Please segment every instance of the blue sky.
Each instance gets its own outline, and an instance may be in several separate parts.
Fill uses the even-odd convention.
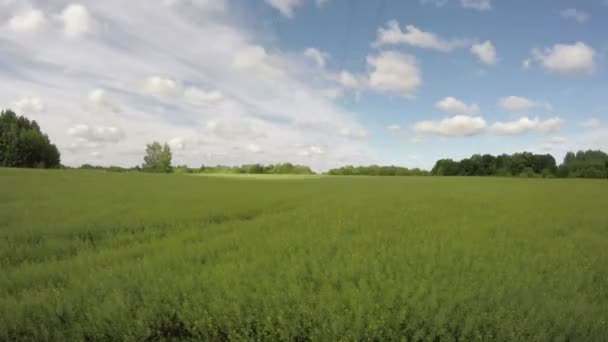
[[[0,0],[0,82],[6,87],[0,94],[0,106],[13,109],[39,121],[59,147],[65,164],[74,165],[84,163],[130,165],[141,163],[145,143],[155,140],[170,142],[175,153],[174,162],[192,165],[287,161],[312,165],[317,171],[345,164],[393,164],[429,169],[438,158],[464,158],[476,153],[508,153],[524,151],[553,154],[559,161],[566,151],[591,148],[608,150],[608,72],[608,3],[602,0],[573,1],[421,0],[402,1],[324,0],[206,0],[118,1]]]

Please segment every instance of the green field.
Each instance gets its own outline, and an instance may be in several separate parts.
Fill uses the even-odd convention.
[[[90,171],[49,171],[0,169],[0,340],[85,340],[96,341],[193,339],[198,340],[453,340],[604,341],[608,334],[608,182],[599,180],[418,177],[348,177],[284,178],[278,182],[257,179],[176,175],[120,174]]]

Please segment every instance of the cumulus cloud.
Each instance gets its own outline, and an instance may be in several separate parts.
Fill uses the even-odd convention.
[[[220,103],[225,100],[225,98],[222,92],[215,90],[209,91],[205,91],[196,87],[190,87],[185,90],[184,95],[185,99],[191,103],[195,104],[204,105],[211,105]]]
[[[185,148],[175,155],[175,164],[199,165],[288,162],[308,164],[316,170],[324,170],[343,164],[369,163],[376,154],[365,138],[367,133],[357,114],[350,112],[331,99],[340,96],[342,89],[325,71],[319,71],[324,77],[311,76],[311,68],[297,51],[282,50],[270,32],[260,34],[239,17],[239,2],[225,1],[226,11],[205,10],[205,1],[183,0],[150,2],[146,0],[106,0],[96,2],[82,2],[93,21],[87,30],[70,30],[75,32],[96,33],[91,39],[60,39],[66,35],[64,21],[72,15],[58,15],[58,29],[45,32],[45,39],[25,39],[8,28],[0,31],[3,49],[2,64],[10,65],[15,72],[0,73],[0,83],[13,85],[0,92],[0,103],[12,103],[26,94],[35,94],[45,100],[45,105],[53,110],[53,115],[37,115],[36,119],[62,151],[62,161],[67,165],[78,165],[89,160],[91,150],[103,152],[103,163],[130,166],[140,162],[145,144],[155,140],[169,142],[179,136]],[[120,112],[110,116],[99,115],[107,101],[120,104]],[[310,159],[300,155],[305,146],[318,146],[325,152]],[[367,75],[353,75],[357,92],[367,88]],[[252,154],[245,149],[250,144],[258,145],[264,154]],[[125,134],[125,138],[115,145],[107,142]],[[54,4],[51,8],[67,9]],[[84,128],[73,123],[85,123]]]
[[[334,77],[334,80],[344,87],[347,88],[357,88],[361,87],[363,82],[354,75],[351,73],[347,71],[342,71],[341,73]]]
[[[587,21],[588,20],[590,16],[587,12],[573,8],[569,8],[561,11],[560,14],[563,18],[568,19],[572,19],[579,23],[583,23]]]
[[[276,9],[284,16],[288,18],[293,18],[295,8],[302,5],[302,0],[265,0],[265,2]]]
[[[17,32],[34,32],[40,30],[44,26],[46,22],[46,18],[45,14],[41,11],[37,9],[33,9],[21,14],[13,16],[9,21],[9,27],[12,31]]]
[[[534,101],[523,97],[515,96],[510,96],[500,99],[499,104],[503,109],[510,111],[523,111],[528,110],[537,106],[538,104]]]
[[[178,84],[175,80],[168,78],[157,76],[151,76],[146,79],[143,90],[146,93],[150,95],[161,96],[178,96],[181,90]]]
[[[88,101],[96,107],[100,109],[108,110],[114,112],[119,112],[119,108],[110,98],[106,90],[100,88],[92,90],[87,97]]]
[[[376,41],[371,45],[378,47],[385,45],[391,45],[404,44],[422,48],[433,49],[444,52],[448,52],[460,47],[466,46],[467,42],[464,40],[445,40],[430,32],[423,31],[413,25],[406,26],[404,33],[396,20],[392,20],[388,22],[386,27],[379,27]]]
[[[173,150],[180,151],[185,149],[186,148],[186,144],[185,139],[184,139],[180,137],[176,137],[169,140],[168,144],[171,148]]]
[[[564,44],[555,44],[552,48],[548,48],[542,51],[538,49],[533,49],[532,54],[533,59],[540,64],[547,70],[564,74],[590,74],[594,72],[595,66],[595,57],[596,53],[593,48],[582,42],[578,42],[572,45]]]
[[[480,134],[484,132],[486,128],[486,122],[482,117],[478,116],[457,115],[452,117],[434,121],[425,121],[419,122],[414,125],[414,132],[421,134],[431,134],[447,136],[471,136]]]
[[[453,97],[447,97],[442,100],[436,103],[436,108],[449,113],[457,115],[468,115],[475,116],[480,114],[480,109],[478,105],[474,104],[468,105],[462,101]]]
[[[71,136],[82,139],[86,141],[98,143],[116,143],[126,138],[126,134],[120,129],[116,127],[110,126],[90,126],[86,124],[78,124],[73,126],[68,129],[68,134]]]
[[[497,59],[495,46],[489,40],[479,44],[474,44],[471,48],[471,52],[479,58],[484,64],[492,65],[496,64]]]
[[[308,146],[304,149],[297,153],[301,156],[307,157],[323,155],[325,154],[325,150],[323,147],[316,145],[310,145],[312,146]]]
[[[558,131],[563,125],[563,120],[559,118],[553,118],[542,121],[538,118],[531,119],[527,117],[521,117],[519,120],[510,122],[496,122],[492,127],[493,132],[498,135],[520,135],[528,133],[532,131],[547,133]]]
[[[408,54],[392,51],[384,51],[377,55],[373,56],[368,56],[367,60],[368,64],[372,70],[369,76],[369,86],[373,89],[378,91],[393,92],[407,98],[413,98],[418,88],[422,83],[422,78],[420,69],[414,56]]]
[[[70,37],[77,37],[85,34],[89,32],[92,28],[93,21],[92,17],[90,13],[86,7],[80,4],[71,4],[64,9],[61,13],[60,17],[63,22],[64,30],[65,34]]]
[[[327,59],[329,58],[329,54],[318,49],[314,48],[308,48],[304,51],[304,55],[309,58],[313,60],[319,67],[324,68],[326,64]]]
[[[461,6],[464,8],[477,10],[482,11],[490,10],[492,8],[491,5],[491,0],[461,0]]]
[[[249,152],[256,153],[262,153],[263,151],[261,147],[255,144],[252,144],[252,143],[246,146],[248,147],[246,148]]]
[[[31,113],[41,112],[45,110],[45,106],[43,102],[40,98],[34,97],[25,97],[15,102],[15,107],[19,113],[19,114],[24,115]]]

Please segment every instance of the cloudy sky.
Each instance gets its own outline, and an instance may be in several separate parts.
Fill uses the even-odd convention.
[[[137,165],[142,161],[146,143],[156,140],[169,143],[174,151],[174,164],[204,165],[286,161],[307,164],[319,171],[345,164],[390,164],[428,168],[439,158],[464,158],[476,153],[509,153],[523,151],[550,153],[560,160],[568,149],[608,149],[608,2],[604,0],[565,1],[493,0],[116,0],[74,2],[59,0],[0,0],[0,108],[10,108],[37,121],[61,150],[63,164]]]

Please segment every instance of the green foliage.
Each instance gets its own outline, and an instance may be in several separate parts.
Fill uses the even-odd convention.
[[[221,165],[210,167],[206,166],[202,166],[199,170],[200,173],[218,174],[284,174],[307,175],[311,175],[315,174],[308,166],[300,165],[294,165],[290,163],[280,163],[278,164],[263,165],[261,164],[248,164],[240,166],[225,166]]]
[[[413,169],[403,168],[405,167],[389,166],[384,166],[373,165],[369,166],[360,166],[356,167],[352,166],[347,166],[330,170],[326,174],[333,175],[349,175],[363,176],[361,175],[370,176],[421,176],[428,175],[428,172],[417,168]]]
[[[559,167],[558,174],[561,177],[584,178],[608,178],[608,154],[600,151],[587,150],[589,151],[579,151],[576,153],[570,152],[565,156],[564,161]]]
[[[169,173],[173,170],[171,165],[172,155],[171,150],[168,144],[161,145],[159,142],[154,142],[146,146],[146,154],[144,157],[144,163],[142,166],[143,171],[147,172],[164,173]]]
[[[9,110],[0,112],[0,166],[9,167],[48,168],[58,168],[60,165],[60,154],[56,146],[50,143],[48,136],[42,133],[36,121],[31,121],[22,116],[18,116],[13,112]]]
[[[437,161],[431,172],[433,175],[448,176],[520,176],[535,177],[541,175],[548,177],[555,175],[557,171],[556,162],[554,158],[549,154],[543,155],[537,155],[527,152],[510,155],[504,154],[496,157],[488,154],[484,155],[474,155],[470,158],[464,159],[458,162],[448,159],[444,159]]]
[[[304,177],[276,182],[239,178],[180,176],[167,177],[138,173],[110,173],[80,170],[50,171],[0,169],[0,341],[42,341],[261,340],[470,341],[603,341],[608,334],[607,233],[608,182],[601,180],[556,179],[544,182],[517,178],[379,177]]]

